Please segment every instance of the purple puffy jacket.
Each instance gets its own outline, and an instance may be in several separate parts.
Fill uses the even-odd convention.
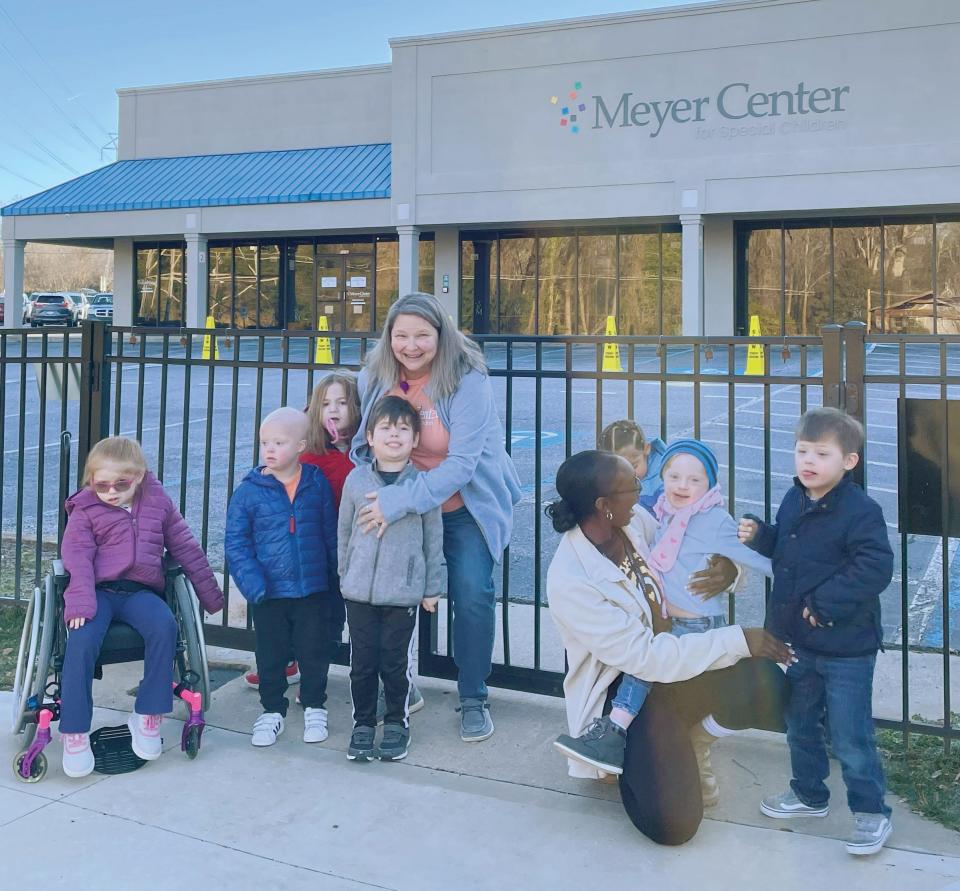
[[[165,549],[180,563],[195,589],[201,605],[209,614],[222,609],[224,598],[205,555],[187,524],[158,480],[149,471],[141,483],[130,512],[103,502],[92,489],[83,488],[65,501],[68,520],[62,541],[61,554],[65,569],[71,574],[65,593],[64,620],[77,618],[92,619],[97,612],[96,583],[121,579],[138,582],[159,592],[164,590],[163,554]]]

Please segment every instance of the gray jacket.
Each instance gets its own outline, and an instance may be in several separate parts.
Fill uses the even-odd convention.
[[[339,513],[338,536],[338,563],[343,597],[347,600],[379,606],[417,607],[424,597],[440,595],[442,589],[443,523],[440,508],[436,507],[421,514],[407,513],[391,521],[380,539],[375,532],[366,533],[356,525],[357,514],[368,503],[365,494],[386,486],[372,464],[360,464],[351,472],[344,483]],[[396,481],[397,485],[420,475],[412,464],[408,464]]]
[[[489,377],[475,370],[463,375],[457,391],[450,397],[434,401],[441,422],[449,432],[449,455],[440,465],[402,484],[398,482],[381,495],[380,507],[389,524],[410,513],[419,514],[441,505],[459,491],[466,508],[478,525],[494,561],[499,563],[511,537],[513,521],[513,506],[521,500],[521,490],[517,471],[504,446],[504,435]],[[365,368],[358,377],[362,419],[352,444],[351,459],[357,465],[370,462],[371,458],[364,431],[370,409],[388,390],[382,383],[371,380]]]

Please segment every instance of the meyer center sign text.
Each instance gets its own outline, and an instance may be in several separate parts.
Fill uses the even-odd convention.
[[[850,92],[850,86],[820,87],[808,89],[802,81],[794,89],[765,92],[752,90],[750,84],[743,82],[730,83],[720,89],[715,97],[682,98],[658,100],[637,100],[632,92],[625,92],[615,99],[606,100],[603,96],[594,95],[594,122],[591,129],[634,127],[647,128],[649,138],[657,137],[666,126],[705,122],[714,108],[723,119],[747,123],[760,119],[795,116],[817,115],[846,112],[843,102]]]

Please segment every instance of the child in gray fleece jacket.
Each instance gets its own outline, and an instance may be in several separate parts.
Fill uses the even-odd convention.
[[[415,626],[418,606],[434,612],[442,584],[443,524],[439,506],[421,515],[409,513],[373,532],[364,532],[357,524],[358,511],[368,503],[368,494],[419,474],[408,459],[419,438],[420,420],[418,412],[403,398],[387,395],[370,412],[365,433],[375,462],[357,466],[346,479],[341,500],[338,531],[338,565],[349,625],[351,648],[351,691],[354,708],[354,728],[348,752],[348,760],[399,760],[406,757],[409,740],[409,706]],[[383,683],[386,708],[381,745],[375,746],[378,680]]]

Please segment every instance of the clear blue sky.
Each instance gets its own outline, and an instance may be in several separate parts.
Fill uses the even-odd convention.
[[[694,0],[495,0],[471,4],[454,0],[358,0],[334,3],[323,0],[283,0],[277,3],[241,0],[175,0],[154,4],[114,0],[0,0],[0,205],[45,189],[114,160],[113,151],[102,151],[117,127],[116,88],[389,62],[389,38],[686,4]]]

